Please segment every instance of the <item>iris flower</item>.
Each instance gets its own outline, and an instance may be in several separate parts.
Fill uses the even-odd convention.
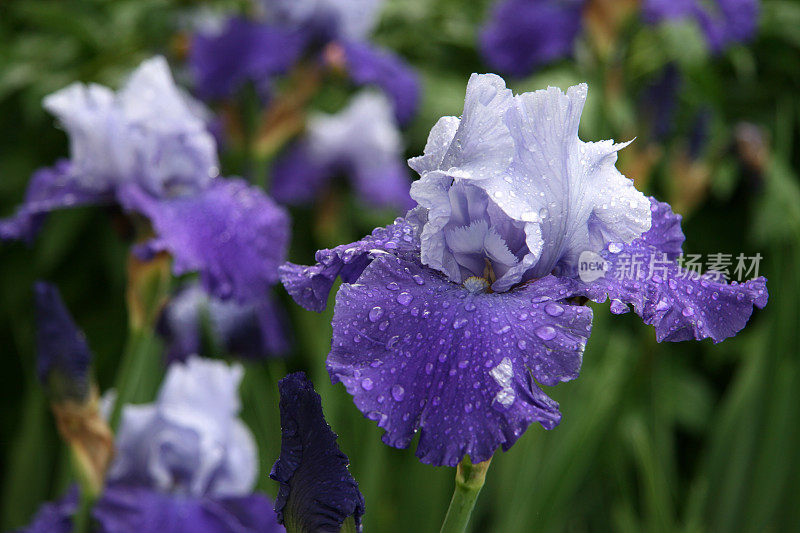
[[[242,180],[220,178],[215,140],[207,130],[200,104],[190,98],[175,85],[165,59],[157,57],[143,62],[117,93],[101,85],[75,83],[45,98],[44,107],[59,119],[70,139],[70,158],[33,174],[23,203],[12,217],[0,221],[0,238],[33,240],[47,212],[86,205],[115,204],[149,219],[156,236],[136,248],[137,254],[145,259],[164,250],[172,255],[175,275],[198,271],[205,289],[221,298],[234,298],[242,302],[268,296],[278,278],[277,269],[285,257],[289,228],[288,214],[261,191]]]
[[[455,466],[466,454],[475,462],[487,461],[499,447],[508,450],[533,421],[550,430],[562,419],[557,405],[541,388],[577,378],[591,329],[592,309],[582,304],[587,298],[597,302],[611,301],[612,314],[633,311],[654,328],[658,342],[712,338],[716,343],[741,331],[755,307],[763,307],[768,299],[764,277],[740,284],[728,283],[712,272],[702,276],[683,269],[677,262],[684,238],[679,217],[666,204],[645,196],[615,166],[618,151],[627,145],[610,141],[584,142],[577,137],[580,117],[587,94],[586,84],[513,95],[499,76],[474,74],[469,80],[462,117],[442,117],[431,130],[424,154],[408,162],[421,175],[410,191],[418,206],[386,228],[379,228],[360,241],[317,252],[315,266],[288,264],[281,267],[281,281],[296,301],[308,310],[323,311],[337,276],[344,281],[336,294],[332,346],[326,365],[333,382],[343,382],[359,410],[385,430],[383,441],[404,449],[419,432],[416,454],[426,464]]]

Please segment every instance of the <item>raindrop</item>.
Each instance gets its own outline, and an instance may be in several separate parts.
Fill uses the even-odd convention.
[[[373,389],[374,385],[373,381],[369,378],[364,378],[361,383],[362,388],[365,390],[369,391]]]
[[[541,326],[535,330],[536,335],[543,340],[551,340],[556,337],[556,332],[554,328],[550,326]]]
[[[375,322],[376,322],[383,316],[384,312],[382,308],[378,306],[375,306],[369,311],[368,316],[370,321],[374,323]]]
[[[413,298],[413,296],[409,293],[404,291],[399,294],[397,298],[397,302],[405,306],[409,305]]]
[[[545,306],[545,311],[551,316],[556,317],[561,315],[564,313],[564,309],[561,305],[551,302]]]
[[[405,391],[403,387],[398,384],[396,384],[392,386],[391,390],[391,394],[395,401],[400,401],[403,399]]]

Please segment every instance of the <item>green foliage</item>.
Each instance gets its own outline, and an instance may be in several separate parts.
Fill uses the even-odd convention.
[[[562,424],[550,433],[533,426],[509,452],[496,454],[471,522],[471,531],[785,531],[800,523],[800,396],[800,308],[797,303],[800,286],[800,106],[796,97],[800,79],[800,5],[790,0],[765,0],[758,39],[714,58],[706,52],[696,26],[674,25],[655,30],[631,19],[622,28],[616,53],[603,58],[593,52],[590,36],[581,37],[576,60],[565,60],[510,84],[517,91],[588,81],[590,92],[581,132],[585,140],[638,138],[621,156],[623,169],[638,169],[637,184],[682,209],[690,252],[762,253],[761,272],[769,278],[770,302],[738,337],[721,343],[656,344],[653,331],[633,316],[610,316],[605,305],[596,305],[594,327],[579,380],[547,390],[562,404]],[[113,386],[128,334],[125,306],[125,261],[128,245],[101,209],[82,209],[52,215],[33,247],[11,243],[0,245],[0,419],[4,437],[0,442],[2,530],[24,524],[41,502],[61,494],[68,482],[69,464],[34,376],[31,285],[37,277],[55,281],[94,350],[101,389]],[[5,0],[0,9],[0,215],[9,214],[20,199],[32,170],[67,154],[65,138],[39,106],[42,96],[77,79],[115,85],[132,66],[154,53],[164,53],[180,68],[175,36],[198,3],[155,0]],[[341,385],[331,385],[323,365],[331,336],[331,309],[320,315],[303,311],[283,295],[297,343],[289,359],[248,364],[242,388],[243,416],[258,440],[262,473],[257,487],[274,495],[276,488],[266,475],[281,446],[276,381],[291,370],[306,369],[323,398],[323,408],[367,500],[365,531],[437,531],[451,496],[454,470],[421,465],[411,451],[383,446],[375,423],[362,417]],[[420,113],[405,133],[409,155],[419,154],[432,123],[440,116],[460,113],[468,74],[488,70],[475,46],[478,30],[492,3],[487,0],[389,0],[375,39],[405,56],[419,72],[425,89]],[[314,249],[351,241],[392,215],[368,212],[344,194],[334,215],[321,225],[309,210],[295,209],[292,261],[310,262]],[[683,77],[670,136],[656,140],[650,133],[650,102],[641,95],[667,64],[675,64]],[[746,121],[762,131],[764,158],[754,165],[737,141],[737,127]],[[695,160],[687,155],[688,139],[700,111],[711,112],[708,142]],[[337,86],[315,102],[327,110],[338,105],[346,88]],[[209,2],[214,9],[240,9],[244,2]],[[690,171],[708,178],[704,186],[691,188]],[[656,156],[644,165],[649,148]]]

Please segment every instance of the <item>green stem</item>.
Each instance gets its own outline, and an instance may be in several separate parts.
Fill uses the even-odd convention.
[[[466,529],[478,496],[484,484],[485,476],[492,459],[481,463],[473,464],[467,455],[457,466],[454,492],[445,518],[440,531],[442,533],[463,533]]]
[[[114,403],[114,407],[110,420],[110,425],[113,430],[117,429],[120,419],[122,409],[124,405],[138,400],[145,399],[142,383],[152,367],[159,364],[158,355],[154,349],[155,344],[155,335],[147,329],[131,330],[131,333],[122,360],[115,387],[117,395]]]

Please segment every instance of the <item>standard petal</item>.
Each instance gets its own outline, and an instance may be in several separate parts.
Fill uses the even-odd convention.
[[[36,235],[46,214],[55,210],[90,205],[111,203],[113,199],[110,189],[87,188],[72,172],[70,161],[60,160],[52,167],[41,168],[34,173],[28,186],[24,202],[11,217],[0,220],[0,240],[10,239],[32,241]]]
[[[260,532],[274,533],[284,531],[283,527],[278,524],[269,497],[257,494],[233,498],[210,499],[163,493],[141,488],[128,487],[123,485],[112,485],[107,487],[92,511],[102,533],[128,533],[134,531],[141,533],[179,533]]]
[[[575,287],[571,294],[582,295],[599,302],[611,299],[611,311],[617,314],[627,312],[630,304],[646,324],[654,325],[658,342],[711,338],[715,343],[737,334],[746,325],[754,307],[763,308],[768,300],[765,277],[761,277],[739,284],[729,283],[713,272],[700,275],[682,268],[675,259],[683,237],[680,227],[680,217],[672,212],[668,205],[652,200],[653,227],[640,238],[627,245],[612,242],[601,254],[607,263],[606,275],[590,283],[585,283],[575,280]]]
[[[419,82],[415,73],[402,59],[387,50],[376,48],[364,42],[348,42],[343,45],[347,70],[353,82],[359,85],[374,85],[382,89],[392,100],[395,116],[400,124],[406,124],[415,114],[419,103],[420,89]]]
[[[280,279],[287,291],[298,304],[308,310],[320,312],[326,308],[329,294],[337,277],[341,277],[344,282],[354,283],[375,256],[385,254],[398,254],[402,255],[419,253],[419,242],[416,226],[404,219],[398,218],[395,223],[384,228],[378,228],[361,240],[334,248],[316,251],[317,264],[310,266],[303,266],[287,262],[280,267]]]
[[[221,298],[233,298],[244,304],[269,296],[272,286],[278,279],[278,266],[283,262],[288,242],[289,222],[287,213],[260,190],[239,179],[215,179],[208,188],[195,195],[169,199],[158,199],[135,186],[123,187],[118,194],[121,204],[126,208],[140,213],[149,218],[157,236],[139,249],[139,253],[146,257],[161,251],[168,251],[173,257],[173,270],[177,275],[197,271],[206,290]]]
[[[365,504],[356,482],[347,468],[349,460],[336,443],[337,437],[325,420],[322,409],[320,397],[302,371],[287,376],[279,382],[282,438],[281,443],[281,455],[272,468],[270,477],[280,483],[275,509],[281,523],[290,524],[293,531],[338,532],[346,518],[352,516],[359,531]]]
[[[342,381],[361,411],[385,430],[384,442],[395,447],[406,448],[417,431],[421,432],[417,454],[424,463],[454,466],[467,454],[475,462],[488,460],[499,446],[509,449],[533,421],[550,430],[561,420],[557,404],[545,395],[533,379],[549,386],[578,377],[583,350],[591,330],[591,309],[559,301],[564,290],[557,279],[551,276],[504,293],[472,293],[418,263],[384,255],[374,261],[354,284],[344,284],[338,293],[333,323],[333,342],[327,365],[334,382]]]

